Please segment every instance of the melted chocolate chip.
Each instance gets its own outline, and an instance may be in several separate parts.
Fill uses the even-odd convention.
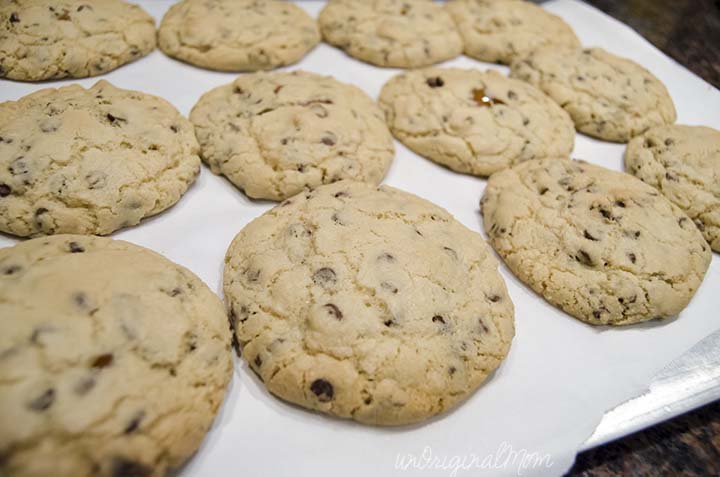
[[[179,130],[178,126],[174,125],[171,125],[170,128],[174,133],[178,133],[179,131]]]
[[[624,208],[626,207],[626,203],[625,202],[621,200],[617,200],[616,202],[615,200],[615,205],[619,207]]]
[[[114,358],[113,354],[108,353],[97,356],[93,359],[90,366],[95,369],[103,369],[113,364]]]
[[[110,113],[107,113],[106,118],[113,126],[119,126],[123,124],[121,123],[127,123],[127,120],[123,118],[115,116]]]
[[[334,389],[331,383],[324,379],[316,379],[311,383],[310,388],[313,393],[317,396],[319,401],[324,402],[328,402],[332,400],[334,396]]]
[[[391,327],[396,325],[396,323],[394,320],[390,319],[384,321],[384,325],[387,327]]]
[[[141,410],[134,416],[126,426],[124,430],[124,434],[130,434],[134,432],[139,428],[142,421],[145,416],[145,412]]]
[[[456,369],[454,366],[450,366],[448,369],[448,374],[452,376],[453,375],[454,375],[457,370]]]
[[[40,395],[28,403],[29,408],[34,411],[43,411],[47,409],[54,403],[55,397],[55,389],[49,388]]]
[[[579,250],[575,256],[575,259],[582,264],[589,267],[593,267],[594,265],[593,261],[589,254],[585,251],[583,250]]]
[[[81,253],[85,252],[85,249],[76,242],[74,241],[73,241],[68,244],[69,248],[70,253]]]
[[[333,286],[337,281],[337,276],[334,270],[328,267],[324,267],[317,270],[313,275],[312,279],[315,284],[322,287],[326,287]]]
[[[611,212],[606,209],[602,208],[599,209],[599,210],[602,216],[607,219],[609,220],[613,220],[613,217]]]
[[[585,229],[583,236],[584,234],[584,238],[585,238],[592,241],[598,241],[599,239],[595,237],[586,230]]]
[[[443,79],[439,77],[431,77],[426,80],[427,85],[432,88],[442,87],[445,84]]]
[[[9,185],[2,183],[0,183],[0,197],[6,197],[10,195],[12,191],[11,187]]]
[[[20,22],[20,19],[17,13],[14,12],[10,14],[9,21],[12,23],[16,23]]]
[[[322,143],[328,146],[332,146],[336,144],[336,138],[332,136],[324,136],[321,140]]]
[[[399,290],[399,289],[390,283],[388,282],[383,282],[380,284],[382,289],[389,291],[390,293],[397,294]]]
[[[472,95],[473,99],[477,105],[485,107],[489,107],[495,105],[501,105],[506,103],[500,99],[487,96],[484,88],[472,89]]]
[[[243,94],[244,92],[244,91],[241,87],[237,86],[235,86],[234,90],[233,90],[235,94]]]
[[[23,268],[18,265],[12,265],[5,267],[3,270],[3,274],[7,276],[12,275],[18,272]]]
[[[502,299],[502,297],[498,295],[492,295],[488,297],[489,300],[494,303],[500,302]]]
[[[446,323],[443,317],[439,315],[436,315],[432,317],[432,322],[437,323],[446,324]]]
[[[262,366],[263,361],[260,355],[259,354],[255,356],[254,362],[255,366],[259,368],[260,367]]]
[[[111,477],[146,477],[152,474],[152,468],[139,462],[122,457],[116,457],[112,459],[111,468]]]
[[[627,255],[631,263],[635,264],[636,262],[636,255],[633,253],[628,253]]]
[[[489,329],[482,318],[478,318],[478,322],[481,330],[483,333],[488,333],[489,331]]]
[[[343,315],[339,308],[335,305],[331,303],[328,303],[323,306],[327,311],[332,316],[339,321],[343,319]]]
[[[602,312],[598,310],[594,310],[592,313],[593,317],[596,319],[600,319],[601,313]]]
[[[392,254],[385,252],[378,256],[377,260],[380,261],[391,262],[389,263],[395,262],[395,258]]]

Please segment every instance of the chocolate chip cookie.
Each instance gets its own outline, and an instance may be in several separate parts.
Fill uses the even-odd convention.
[[[446,7],[451,14],[463,39],[465,54],[482,61],[508,64],[516,58],[524,56],[540,46],[561,46],[580,47],[580,43],[571,27],[559,17],[528,1],[522,0],[452,0]]]
[[[428,0],[330,0],[321,12],[318,20],[324,40],[342,49],[349,55],[355,58],[378,66],[408,68],[426,66],[453,58],[462,53],[462,40],[451,17],[440,5]]]
[[[580,320],[596,325],[624,325],[676,316],[685,308],[701,283],[711,260],[710,248],[688,216],[653,188],[630,175],[581,162],[543,160],[524,163],[494,175],[490,179],[481,202],[485,230],[492,245],[516,275],[548,301]]]
[[[158,41],[160,49],[170,56],[203,68],[226,71],[253,71],[271,69],[300,61],[320,40],[320,35],[315,21],[300,7],[290,2],[271,0],[183,0],[169,8],[158,29]]]
[[[384,110],[391,130],[397,139],[419,154],[459,172],[485,176],[525,160],[551,158],[568,158],[573,148],[575,134],[572,122],[567,113],[542,92],[521,81],[507,78],[494,71],[431,68],[404,73],[393,78],[383,87],[380,97],[380,105]]]
[[[294,196],[247,225],[233,241],[226,256],[224,287],[227,306],[243,356],[272,393],[283,399],[314,410],[375,425],[397,425],[420,421],[449,409],[472,393],[496,368],[508,352],[514,332],[514,309],[494,257],[481,236],[465,228],[443,209],[406,192],[384,186],[377,188],[363,183],[342,181]]]
[[[34,239],[0,250],[0,452],[0,474],[5,476],[110,477],[175,475],[185,460],[198,448],[221,403],[231,375],[231,337],[222,303],[197,276],[153,252],[126,242],[91,236],[60,235]]]
[[[653,128],[629,142],[624,158],[626,170],[656,188],[667,198],[683,210],[695,223],[713,250],[720,252],[720,131],[708,127],[672,125]]]
[[[108,234],[120,228],[135,225],[143,218],[159,213],[177,202],[195,179],[200,169],[199,149],[192,126],[171,104],[160,98],[135,91],[119,89],[104,80],[87,89],[77,85],[37,91],[18,100],[0,103],[0,231],[24,237],[59,233]]]
[[[524,80],[536,86],[548,94],[570,114],[578,131],[601,139],[618,142],[626,142],[651,127],[671,124],[677,119],[673,102],[666,88],[653,74],[633,61],[609,53],[599,48],[581,49],[554,47],[546,47],[534,51],[524,58],[513,62],[510,76]]]
[[[205,94],[194,107],[190,116],[202,149],[202,157],[215,173],[221,173],[251,197],[278,200],[292,196],[305,188],[346,179],[378,184],[386,174],[394,154],[392,137],[387,128],[382,111],[362,90],[329,77],[301,71],[241,75],[232,83],[215,89]]]
[[[118,0],[7,0],[0,3],[0,77],[25,81],[36,81],[68,77],[79,78],[100,75],[148,54],[156,47],[156,35],[154,19],[139,6]]]

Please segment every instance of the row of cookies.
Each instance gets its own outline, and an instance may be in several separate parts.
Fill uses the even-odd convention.
[[[0,76],[18,80],[35,81],[53,78],[96,76],[146,55],[158,45],[168,55],[197,66],[224,71],[253,71],[270,69],[297,62],[319,43],[321,37],[354,57],[376,65],[408,68],[426,66],[456,57],[463,52],[478,59],[505,63],[539,45],[577,46],[579,42],[570,28],[559,18],[525,0],[497,1],[454,0],[445,8],[428,0],[332,0],[322,11],[317,22],[295,4],[273,0],[182,0],[169,8],[156,32],[153,19],[140,7],[121,0],[101,0],[90,4],[81,0],[14,0],[0,6]]]

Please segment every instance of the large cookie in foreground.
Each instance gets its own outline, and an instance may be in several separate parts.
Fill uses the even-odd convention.
[[[117,88],[105,81],[100,81],[87,90],[77,85],[37,91],[18,100],[0,104],[0,231],[22,236],[64,233],[108,234],[120,228],[135,225],[143,218],[159,213],[176,203],[194,181],[200,170],[199,147],[191,124],[167,101],[147,94]]]
[[[232,368],[229,327],[222,303],[200,279],[184,268],[145,248],[106,238],[71,235],[36,238],[0,250],[0,457],[0,474],[5,476],[106,477],[134,476],[163,477],[176,474],[183,462],[197,450],[223,399]]]
[[[693,223],[681,210],[663,197],[658,191],[632,176],[586,163],[571,161],[531,161],[493,175],[490,179],[481,202],[484,225],[491,244],[517,276],[547,300],[580,320],[597,325],[624,325],[675,316],[686,307],[702,281],[711,259],[710,249]]]
[[[566,112],[541,91],[521,81],[507,78],[492,70],[485,72],[452,68],[430,68],[403,73],[390,79],[383,87],[379,101],[386,114],[388,124],[395,137],[417,153],[458,172],[486,176],[525,160],[551,158],[568,158],[573,148],[575,133],[571,120]]]
[[[202,96],[191,112],[190,118],[194,125],[204,160],[214,172],[223,174],[250,197],[277,200],[282,200],[308,188],[345,179],[377,184],[381,182],[391,164],[394,153],[393,141],[382,112],[375,102],[357,87],[340,82],[331,77],[301,71],[243,74],[232,83],[216,88]]]
[[[319,43],[320,35],[316,22],[300,7],[290,2],[271,0],[184,0],[171,6],[163,18],[158,31],[158,41],[160,49],[170,56],[197,66],[222,71],[254,71],[271,69],[297,62]]]
[[[285,400],[322,412],[374,425],[397,425],[420,421],[454,406],[475,390],[507,355],[514,332],[513,307],[497,267],[497,261],[480,235],[465,228],[444,210],[413,195],[389,187],[342,181],[297,195],[250,223],[237,236],[227,252],[224,279],[225,296],[243,356],[271,392]]]
[[[510,76],[527,81],[547,93],[570,114],[578,131],[604,140],[626,142],[651,127],[671,124],[677,119],[673,102],[666,88],[653,74],[633,61],[609,53],[599,48],[582,49],[576,48],[544,47],[535,51],[524,58],[513,62]]]
[[[509,64],[512,60],[526,55],[535,49],[545,46],[559,46],[580,47],[580,43],[572,28],[559,17],[531,2],[523,0],[453,0],[445,6],[451,14],[463,39],[465,54],[482,61]]]
[[[374,65],[386,67],[412,68],[424,66],[451,59],[462,53],[462,40],[450,15],[439,5],[430,0],[330,0],[321,12],[318,21],[325,41],[342,49],[351,56]]]
[[[630,141],[624,156],[626,170],[657,189],[672,202],[682,209],[695,223],[713,250],[720,252],[720,131],[705,126],[693,126],[671,125],[651,129]]]
[[[36,81],[69,77],[78,78],[100,75],[148,54],[156,47],[156,36],[154,19],[139,6],[119,0],[13,0],[0,3],[0,76],[15,80]]]

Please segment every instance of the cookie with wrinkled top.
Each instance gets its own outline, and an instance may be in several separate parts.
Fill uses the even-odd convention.
[[[282,200],[308,188],[345,179],[378,184],[386,174],[394,154],[393,140],[380,109],[362,90],[329,77],[301,71],[244,74],[230,84],[219,87],[205,94],[194,107],[190,116],[202,149],[202,157],[215,173],[222,174],[251,197],[275,200]]]
[[[528,1],[522,0],[452,0],[446,7],[451,14],[463,39],[465,54],[482,61],[507,64],[516,58],[525,56],[536,48],[544,46],[559,46],[580,47],[580,43],[571,27],[559,17]]]
[[[330,0],[320,13],[318,20],[324,41],[340,48],[354,58],[379,66],[388,67],[411,68],[425,66],[454,58],[462,53],[462,40],[452,19],[442,6],[429,0]]]
[[[514,333],[513,306],[497,267],[496,260],[480,235],[467,229],[444,210],[413,195],[389,187],[342,181],[294,196],[247,225],[232,242],[225,259],[224,288],[227,306],[244,359],[274,395],[303,407],[368,424],[395,425],[417,422],[453,407],[472,393],[505,358]]]
[[[507,78],[494,71],[483,72],[476,70],[430,68],[401,74],[390,79],[382,89],[379,101],[386,114],[387,121],[394,136],[415,152],[459,172],[485,176],[526,160],[550,158],[568,158],[573,148],[575,134],[572,122],[566,112],[539,90],[521,81]]]
[[[653,128],[630,141],[624,155],[626,170],[657,189],[672,202],[682,209],[695,223],[713,250],[720,252],[720,131],[705,126],[693,126],[673,125]]]
[[[223,304],[202,281],[186,269],[145,248],[108,238],[74,235],[60,235],[29,240],[0,250],[0,468],[0,474],[15,477],[50,475],[57,477],[163,477],[176,474],[185,460],[197,450],[213,420],[231,376],[231,338]]]
[[[578,131],[601,139],[618,142],[626,142],[652,127],[671,124],[676,120],[676,111],[672,100],[666,88],[653,74],[633,61],[612,54],[600,48],[581,49],[556,47],[545,47],[534,51],[527,56],[512,63],[510,76],[524,80],[543,90],[570,114]]]
[[[516,276],[553,304],[582,321],[595,325],[625,325],[676,316],[687,306],[702,281],[711,260],[710,248],[687,215],[653,188],[630,175],[581,162],[544,160],[527,162],[493,175],[489,180],[481,202],[484,227],[490,242]]]
[[[200,170],[199,148],[191,124],[167,101],[144,93],[117,88],[104,80],[87,89],[77,85],[37,91],[18,100],[0,103],[0,231],[24,237],[63,233],[108,234],[120,228],[138,224],[141,219],[159,213],[176,203],[194,181]]]
[[[24,81],[36,81],[69,77],[78,78],[100,75],[144,56],[151,52],[156,47],[156,35],[154,19],[139,6],[119,0],[11,0],[0,3],[0,77]]]
[[[316,22],[300,7],[290,2],[271,0],[184,0],[171,6],[163,18],[158,31],[158,41],[160,49],[170,56],[185,62],[205,68],[224,71],[254,71],[271,69],[297,62],[319,43],[320,35]]]

